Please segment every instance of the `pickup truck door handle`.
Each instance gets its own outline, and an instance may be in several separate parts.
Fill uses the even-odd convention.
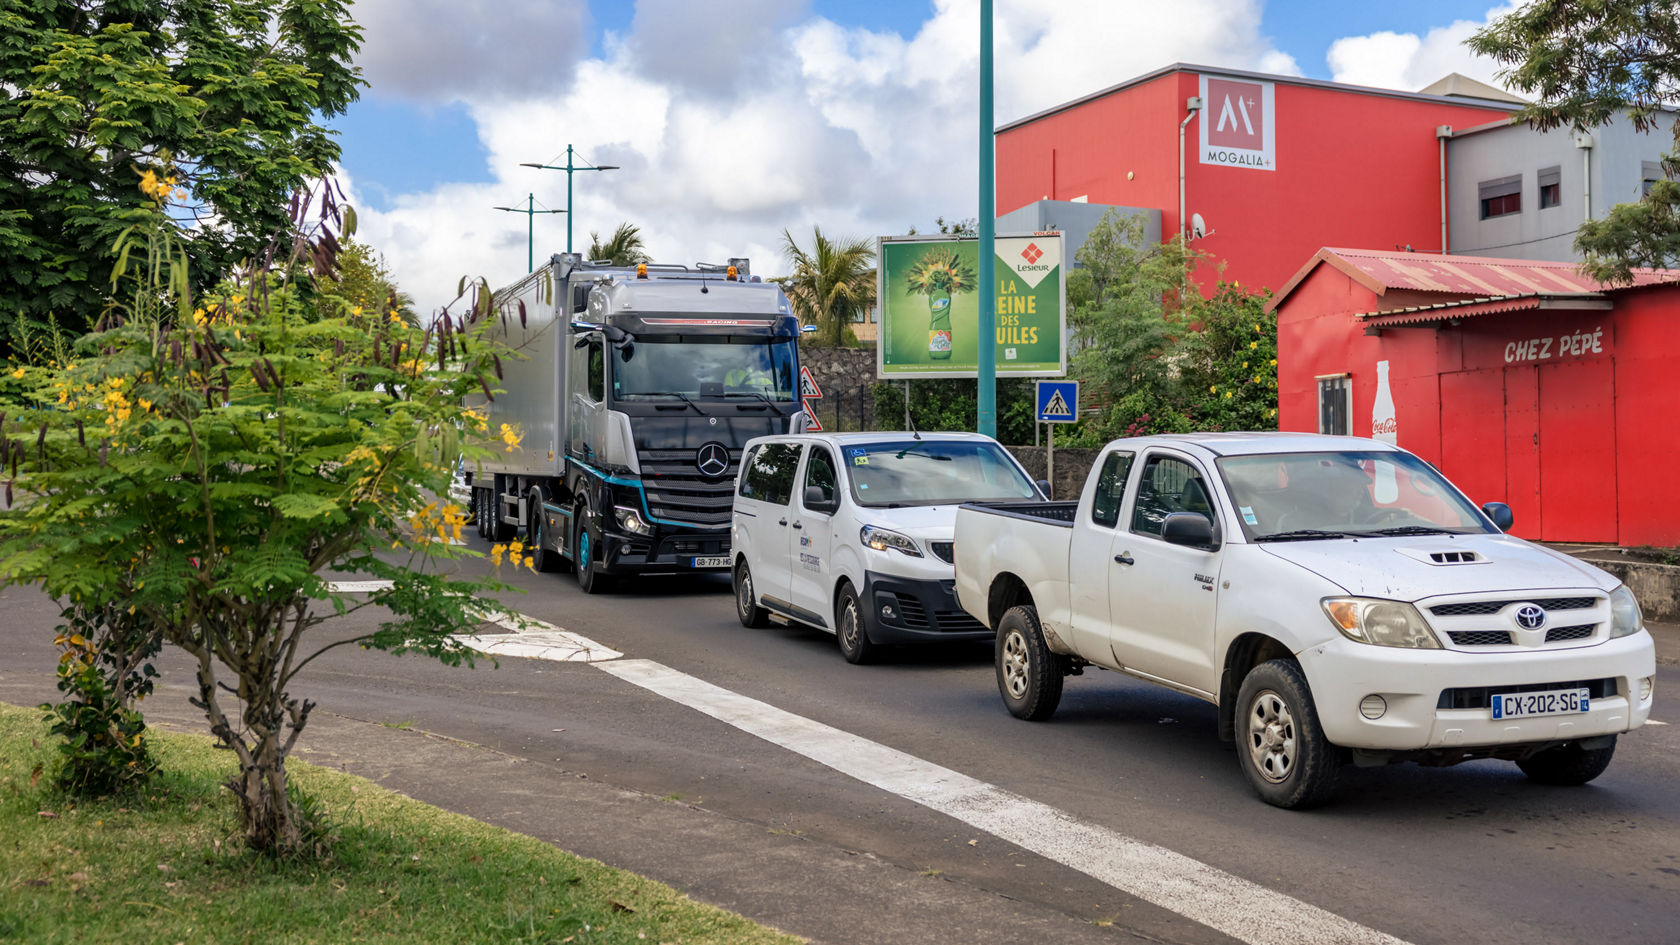
[[[1119,564],[1130,566],[1135,563],[1134,559],[1128,554],[1124,554],[1114,555],[1114,561]]]

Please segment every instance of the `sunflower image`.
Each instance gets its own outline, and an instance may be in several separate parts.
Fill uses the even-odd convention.
[[[953,293],[972,292],[977,286],[976,272],[970,263],[960,258],[954,249],[933,248],[927,251],[911,266],[906,276],[906,283],[911,292],[927,296],[930,312],[928,348],[930,360],[948,360],[952,353],[952,338],[950,317],[951,301]]]

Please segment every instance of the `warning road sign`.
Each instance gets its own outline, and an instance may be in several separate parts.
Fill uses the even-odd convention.
[[[800,395],[801,399],[814,398],[822,398],[823,394],[810,373],[808,367],[802,366],[800,374]]]
[[[1077,423],[1078,381],[1038,381],[1036,385],[1037,418],[1040,422],[1059,423]]]
[[[822,432],[824,429],[813,406],[809,400],[804,400],[803,404],[808,420],[805,427],[806,431],[813,432]]]

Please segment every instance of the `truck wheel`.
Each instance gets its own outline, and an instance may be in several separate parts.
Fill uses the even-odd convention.
[[[1575,743],[1544,750],[1516,762],[1519,768],[1532,780],[1543,785],[1572,786],[1588,783],[1604,772],[1612,760],[1616,736],[1612,735],[1610,743],[1602,748],[1586,749]]]
[[[546,547],[546,519],[543,498],[540,490],[533,490],[529,504],[527,535],[534,569],[539,572],[551,573],[560,569],[561,561],[560,555]]]
[[[473,510],[476,528],[480,538],[489,541],[491,536],[490,517],[491,494],[490,490],[476,487],[473,491]]]
[[[580,589],[587,594],[597,594],[611,590],[611,577],[597,572],[597,555],[600,545],[599,531],[591,525],[592,515],[589,506],[586,502],[578,504],[574,518],[574,567]]]
[[[836,636],[840,651],[850,664],[869,664],[878,656],[880,647],[869,640],[860,611],[857,595],[851,584],[847,583],[841,586],[835,610]]]
[[[1322,804],[1334,794],[1339,772],[1339,756],[1335,747],[1324,736],[1309,687],[1300,667],[1292,659],[1263,662],[1248,673],[1240,688],[1237,705],[1237,755],[1242,770],[1261,798],[1270,804],[1287,809],[1304,809]]]
[[[733,580],[737,606],[737,616],[743,626],[749,628],[763,628],[769,625],[768,612],[757,604],[756,591],[748,564],[744,558],[737,565],[733,573]]]
[[[1058,707],[1063,687],[1063,660],[1050,651],[1042,633],[1035,607],[1027,604],[1010,608],[999,622],[995,646],[995,661],[997,681],[1005,705],[1015,717],[1031,721],[1047,720]]]

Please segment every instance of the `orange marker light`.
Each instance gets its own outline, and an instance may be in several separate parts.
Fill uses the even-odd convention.
[[[732,265],[727,267],[726,280],[731,281],[736,281],[738,278],[738,268]]]
[[[647,264],[643,263],[637,265],[636,278],[641,279],[646,279],[648,276]]]

